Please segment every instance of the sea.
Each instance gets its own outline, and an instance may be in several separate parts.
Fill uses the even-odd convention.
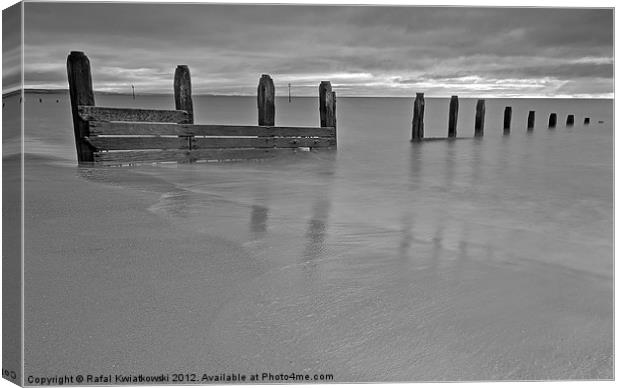
[[[484,137],[473,138],[476,99],[460,98],[457,139],[410,143],[413,98],[337,97],[337,149],[294,153],[262,160],[184,164],[154,164],[120,167],[81,167],[77,165],[69,98],[66,92],[26,93],[24,104],[24,143],[27,189],[46,191],[46,185],[37,186],[37,169],[45,163],[46,171],[70,172],[79,181],[94,183],[103,191],[149,193],[145,211],[168,225],[165,230],[153,228],[152,239],[171,233],[195,236],[195,241],[216,241],[244,254],[223,261],[205,244],[204,257],[184,268],[183,258],[167,257],[165,261],[183,267],[176,279],[159,273],[156,258],[147,281],[137,275],[135,281],[157,288],[151,281],[161,276],[174,283],[194,285],[182,292],[166,283],[170,293],[159,309],[172,315],[170,302],[188,307],[174,312],[183,319],[184,333],[158,336],[155,347],[166,354],[122,349],[134,340],[147,345],[149,335],[136,336],[138,312],[131,325],[118,328],[129,342],[114,342],[104,355],[63,356],[86,369],[100,362],[99,372],[145,372],[152,365],[167,366],[179,360],[197,370],[237,373],[267,371],[333,374],[336,381],[413,381],[613,379],[613,99],[577,99],[487,98]],[[258,116],[255,96],[194,96],[195,123],[255,125]],[[310,97],[276,98],[276,126],[319,126],[318,99]],[[96,106],[171,109],[174,105],[172,95],[123,95],[96,93]],[[425,97],[425,137],[447,137],[449,98]],[[20,137],[4,124],[4,159],[20,151]],[[16,95],[3,98],[4,123],[20,123],[13,115],[20,103]],[[56,370],[64,364],[43,359],[32,346],[29,352],[43,370]],[[512,106],[511,134],[503,135],[504,107]],[[219,291],[208,295],[196,285],[216,281]],[[67,257],[66,266],[97,253],[87,251]],[[25,201],[27,236],[29,219],[42,218]],[[526,130],[528,111],[536,111],[534,130]],[[46,341],[33,325],[33,341],[43,347]],[[558,114],[556,129],[546,127],[550,112]],[[116,361],[132,354],[131,369]],[[45,240],[38,229],[33,229],[29,238]],[[197,263],[218,262],[206,272]],[[152,333],[169,333],[174,328],[161,326]],[[575,126],[565,126],[568,114],[575,116]],[[49,197],[61,200],[64,192],[48,192]],[[126,246],[126,260],[139,256]]]

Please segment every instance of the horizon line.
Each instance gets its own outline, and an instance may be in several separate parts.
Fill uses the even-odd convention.
[[[469,99],[483,98],[496,99],[591,99],[614,100],[615,96],[606,97],[604,96],[587,96],[589,97],[560,95],[556,96],[540,95],[532,95],[510,96],[495,95],[491,96],[487,95],[479,96],[459,96],[460,98]],[[23,93],[58,93],[60,92],[69,93],[69,88],[52,88],[48,89],[34,88],[23,88]],[[415,95],[407,96],[397,95],[399,96],[381,95],[341,95],[340,98],[408,98],[415,99]],[[227,94],[205,93],[196,93],[192,96],[242,97],[256,97],[256,94]],[[116,95],[131,96],[131,93],[100,90],[93,90],[93,92],[99,94]],[[163,92],[144,92],[135,95],[138,96],[168,96],[174,94]],[[3,98],[19,94],[22,88],[18,88],[7,92],[3,92],[2,96]],[[318,96],[312,95],[298,95],[291,98],[318,98]],[[451,96],[424,95],[425,98],[450,98]],[[285,96],[276,96],[276,98],[289,98],[286,94]]]

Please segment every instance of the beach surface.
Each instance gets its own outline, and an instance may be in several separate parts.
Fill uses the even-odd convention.
[[[72,158],[72,143],[47,139],[45,117],[34,114],[26,133],[25,184],[25,377],[62,374],[259,373],[333,374],[335,381],[405,381],[613,379],[612,151],[611,131],[607,126],[515,133],[508,138],[492,134],[484,139],[410,144],[399,122],[385,123],[393,104],[371,113],[363,100],[341,98],[339,102],[339,149],[335,152],[301,152],[287,157],[257,162],[155,165],[117,168],[79,167]],[[62,113],[51,128],[70,128],[70,117]]]

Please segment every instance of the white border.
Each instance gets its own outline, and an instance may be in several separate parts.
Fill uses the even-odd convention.
[[[324,0],[305,1],[301,0],[273,1],[241,0],[213,1],[155,1],[133,0],[129,2],[142,3],[240,3],[245,4],[256,3],[279,4],[314,4],[337,5],[410,5],[441,6],[475,6],[498,7],[555,7],[566,8],[579,7],[600,8],[616,8],[613,1],[605,0],[573,1],[575,0],[559,1],[555,0],[543,2],[534,0],[506,1],[502,2],[487,0],[466,1],[462,0],[440,1],[389,0],[384,2],[363,0],[338,0],[334,1]],[[511,382],[506,383],[498,382],[483,383],[487,388],[503,387],[523,384],[532,387],[561,387],[602,386],[615,386],[615,382],[569,381],[562,381],[558,382],[529,382],[525,383]],[[616,206],[618,175],[615,149],[620,145],[618,137],[614,135],[614,258],[616,257],[616,243],[619,237],[615,225],[618,214]],[[615,282],[618,269],[614,264],[614,355],[618,355],[618,346],[615,336],[618,329],[618,322],[615,318],[615,314],[618,298]],[[615,43],[618,42],[619,35],[615,25],[615,9],[614,10],[614,96],[617,84],[615,54]],[[13,5],[17,1],[5,0],[0,0],[3,9]],[[0,388],[14,387],[12,383],[0,378]],[[438,383],[416,383],[415,387],[434,387]],[[22,23],[22,86],[24,82],[23,65],[23,39],[24,23]],[[482,383],[476,382],[474,383],[459,383],[459,386],[472,387]],[[614,133],[615,135],[615,118],[618,112],[614,97]],[[614,362],[614,376],[618,376],[619,367],[617,362]],[[346,384],[351,387],[365,387],[369,384]],[[22,272],[22,323],[23,319],[23,270]],[[314,384],[311,386],[324,387],[329,387],[334,385],[320,384]],[[23,334],[22,337],[22,377],[24,364],[23,353]],[[282,387],[278,385],[262,385],[259,387]],[[23,173],[23,135],[22,137],[22,175]],[[78,0],[64,0],[64,2],[87,2]],[[401,386],[413,386],[412,382],[398,385]],[[388,384],[370,384],[374,386],[388,386]],[[23,128],[24,109],[22,109],[22,132]],[[26,0],[30,2],[38,2],[46,0]],[[119,0],[111,0],[106,2],[124,2]],[[22,201],[23,199],[23,174],[22,176]],[[24,215],[22,206],[22,226],[24,219]],[[22,241],[22,256],[24,246]]]

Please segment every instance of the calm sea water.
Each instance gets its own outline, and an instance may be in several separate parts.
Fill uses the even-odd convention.
[[[493,228],[486,239],[493,243],[502,232],[511,241],[507,227],[541,231],[535,237],[546,241],[556,233],[560,248],[572,243],[602,242],[602,253],[586,263],[579,255],[535,254],[539,261],[554,261],[607,275],[611,274],[611,231],[613,148],[612,100],[486,99],[485,138],[415,144],[409,143],[412,111],[412,98],[345,98],[338,99],[338,148],[336,152],[301,153],[290,157],[258,162],[227,163],[207,166],[175,166],[143,167],[140,172],[156,175],[193,192],[216,194],[249,206],[267,206],[270,199],[279,205],[268,214],[276,214],[286,203],[298,209],[292,216],[301,219],[314,217],[312,203],[322,201],[329,205],[325,212],[332,222],[324,237],[334,236],[338,242],[336,217],[342,217],[345,225],[370,223],[375,228],[404,229],[415,223],[416,232],[431,236],[448,220],[457,219],[463,223],[454,229],[470,230],[472,224]],[[59,158],[74,166],[75,155],[68,95],[29,95],[26,99],[25,152]],[[252,125],[256,123],[256,98],[197,96],[195,100],[195,122],[201,123],[239,124]],[[276,106],[276,125],[318,126],[318,102],[316,98],[294,98],[290,104],[286,98],[278,98]],[[425,133],[427,137],[446,137],[449,99],[426,98]],[[97,95],[97,104],[103,106],[169,108],[174,104],[171,96],[140,96],[134,101],[131,96]],[[473,137],[475,99],[460,99],[458,136]],[[512,133],[503,137],[502,123],[504,106],[513,107]],[[526,132],[528,110],[536,110],[537,117],[534,132]],[[550,112],[558,113],[558,127],[554,130],[546,129]],[[568,128],[564,125],[568,113],[575,115],[576,126]],[[591,117],[591,125],[583,126],[583,117]],[[5,105],[18,103],[13,96]]]
[[[89,169],[80,176],[114,186],[123,170],[160,178],[174,187],[148,209],[172,223],[175,228],[220,238],[245,249],[259,267],[255,277],[234,287],[242,294],[217,317],[218,337],[209,346],[220,345],[227,355],[249,355],[237,361],[245,367],[289,365],[287,359],[328,371],[337,365],[343,380],[382,380],[604,378],[611,377],[612,331],[613,103],[609,100],[487,99],[484,138],[410,144],[413,98],[338,98],[338,151],[304,153],[263,161]],[[25,152],[58,159],[56,163],[73,169],[76,165],[69,105],[67,95],[28,95],[26,99]],[[255,98],[196,96],[194,102],[196,123],[256,124]],[[314,98],[277,99],[276,125],[318,125],[318,101]],[[166,108],[173,106],[172,96],[124,96],[96,95],[97,105]],[[446,135],[448,99],[426,98],[426,137]],[[460,99],[458,136],[473,136],[475,99]],[[502,122],[505,105],[513,108],[512,134],[503,137]],[[536,110],[536,127],[530,134],[525,129],[528,110]],[[559,114],[556,130],[545,128],[550,112]],[[568,128],[564,125],[567,113],[575,114],[575,126]],[[585,116],[592,118],[589,126],[582,125]],[[18,100],[9,98],[4,109]]]

